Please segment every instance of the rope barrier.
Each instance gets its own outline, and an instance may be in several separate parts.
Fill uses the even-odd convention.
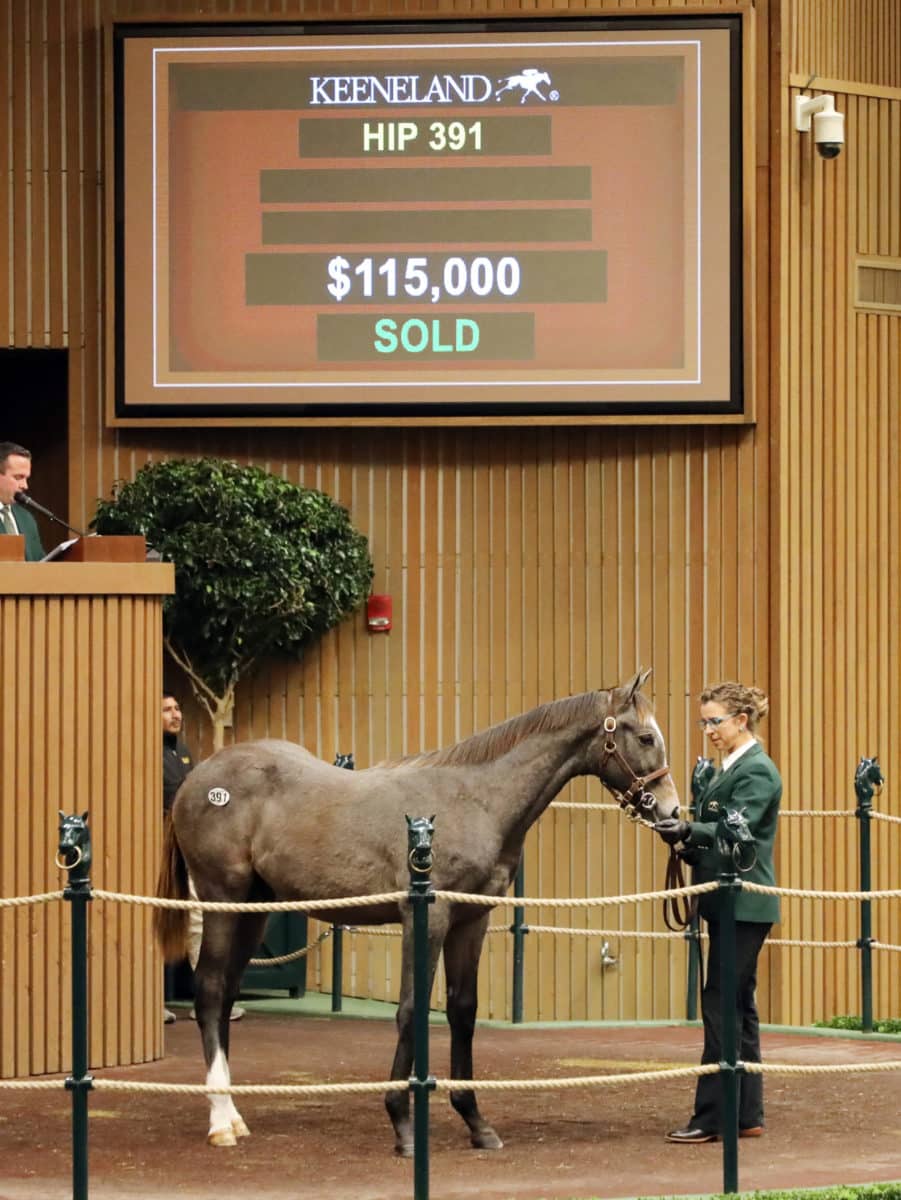
[[[875,811],[871,811],[870,815],[873,819],[885,821],[889,823],[901,824],[901,817],[889,814],[880,813]]]
[[[228,1087],[209,1087],[204,1084],[173,1084],[93,1079],[93,1090],[210,1095],[256,1096],[265,1095],[291,1097],[381,1093],[407,1087],[407,1082],[403,1080],[376,1082],[343,1083],[310,1085],[232,1085]]]
[[[742,888],[750,892],[769,895],[780,895],[794,898],[815,899],[836,899],[861,900],[894,899],[901,898],[901,890],[897,889],[890,890],[852,891],[843,892],[773,887],[757,884],[743,879]]]
[[[54,900],[61,900],[65,896],[63,891],[52,892],[23,897],[18,897],[6,899],[0,899],[0,908],[7,907],[13,907],[44,903]]]
[[[716,881],[681,888],[613,897],[554,899],[504,896],[496,897],[439,890],[433,892],[436,899],[448,900],[454,903],[466,903],[488,907],[505,906],[529,906],[555,908],[577,908],[600,907],[704,894],[718,889],[719,885]]]
[[[801,1075],[822,1074],[862,1074],[901,1070],[901,1060],[851,1064],[827,1064],[823,1065],[801,1064],[743,1063],[744,1068],[748,1073],[761,1074]]]
[[[363,896],[338,898],[331,900],[252,902],[239,903],[168,899],[155,897],[146,897],[95,889],[91,893],[94,899],[173,909],[181,909],[211,912],[259,913],[268,912],[304,912],[331,911],[342,908],[365,907],[404,901],[409,899],[407,891]]]
[[[375,1094],[399,1090],[407,1085],[402,1080],[300,1085],[232,1085],[228,1087],[211,1087],[204,1084],[178,1084],[98,1079],[92,1081],[92,1090],[158,1094],[304,1097]],[[528,1079],[484,1080],[435,1079],[435,1092],[453,1092],[464,1086],[476,1086],[480,1092],[540,1090],[564,1090],[615,1086],[624,1083],[656,1082],[716,1074],[721,1070],[718,1063],[701,1065],[589,1076]],[[901,1070],[901,1060],[862,1063],[824,1064],[742,1063],[746,1073],[797,1076],[823,1074],[870,1074]],[[0,1090],[65,1090],[65,1080],[37,1081],[0,1080]]]
[[[627,939],[685,939],[685,933],[678,931],[636,931],[575,928],[557,926],[537,925],[529,923],[525,928],[531,933],[549,933],[586,936],[600,936]],[[706,938],[708,934],[704,933],[699,936]]]
[[[854,817],[856,814],[855,810],[842,809],[836,810],[786,810],[780,809],[779,814],[780,819],[784,817],[804,817],[825,818]]]
[[[65,1089],[65,1080],[60,1079],[58,1080],[0,1080],[0,1090],[12,1090],[16,1091],[33,1090],[42,1090]]]
[[[249,967],[272,967],[286,964],[300,959],[306,956],[321,945],[332,933],[332,929],[328,928],[317,938],[315,942],[304,947],[284,955],[265,958],[251,958],[248,962]]]

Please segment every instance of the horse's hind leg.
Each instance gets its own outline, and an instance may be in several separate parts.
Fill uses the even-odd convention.
[[[204,917],[203,941],[195,976],[195,1010],[202,1040],[207,1070],[207,1088],[230,1088],[230,1073],[228,1061],[231,1009],[238,992],[244,968],[260,938],[266,914],[232,914],[207,913]],[[210,1125],[207,1141],[216,1146],[233,1146],[238,1137],[249,1135],[249,1131],[230,1095],[214,1094],[210,1096]]]
[[[477,981],[478,963],[490,915],[486,914],[449,930],[444,945],[444,958],[447,989],[447,1015],[451,1036],[450,1078],[471,1080],[473,1076],[472,1046],[477,1008]],[[451,1103],[469,1128],[472,1145],[479,1149],[500,1149],[503,1144],[495,1130],[481,1115],[474,1090],[470,1088],[451,1091]]]

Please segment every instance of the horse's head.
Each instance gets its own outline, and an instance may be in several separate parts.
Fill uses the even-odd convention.
[[[665,742],[651,705],[640,691],[650,674],[649,670],[639,672],[620,687],[599,694],[601,709],[600,727],[592,745],[594,772],[629,814],[653,822],[679,814],[679,796],[667,762]]]
[[[91,860],[91,846],[88,828],[88,812],[84,812],[81,816],[64,814],[60,809],[59,839],[56,863],[62,869],[73,869],[79,866],[86,870]]]

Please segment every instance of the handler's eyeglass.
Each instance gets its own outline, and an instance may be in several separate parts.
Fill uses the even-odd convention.
[[[724,722],[740,714],[728,714],[724,716],[716,716],[698,720],[697,724],[702,731],[706,731],[708,727],[715,729],[719,727]]]

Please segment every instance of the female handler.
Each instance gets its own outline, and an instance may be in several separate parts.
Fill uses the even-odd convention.
[[[667,844],[682,844],[680,854],[694,869],[694,883],[716,880],[722,868],[716,841],[717,822],[723,810],[741,812],[755,840],[756,858],[741,878],[774,887],[773,851],[782,786],[780,774],[756,737],[756,728],[770,706],[762,690],[731,681],[707,687],[700,696],[700,726],[721,756],[721,766],[696,799],[696,819],[689,822],[670,817],[655,827]],[[758,956],[773,923],[779,920],[779,897],[739,891],[736,898],[736,1045],[742,1062],[761,1062],[758,1016],[755,997]],[[708,923],[709,943],[706,979],[701,996],[704,1033],[702,1064],[721,1062],[721,1044],[720,935],[717,894],[713,892],[700,896],[699,913]],[[698,1078],[693,1114],[685,1126],[667,1133],[668,1142],[693,1144],[717,1141],[722,1127],[722,1086],[720,1074],[711,1074]],[[762,1075],[739,1073],[739,1135],[747,1138],[763,1134],[764,1117]]]

